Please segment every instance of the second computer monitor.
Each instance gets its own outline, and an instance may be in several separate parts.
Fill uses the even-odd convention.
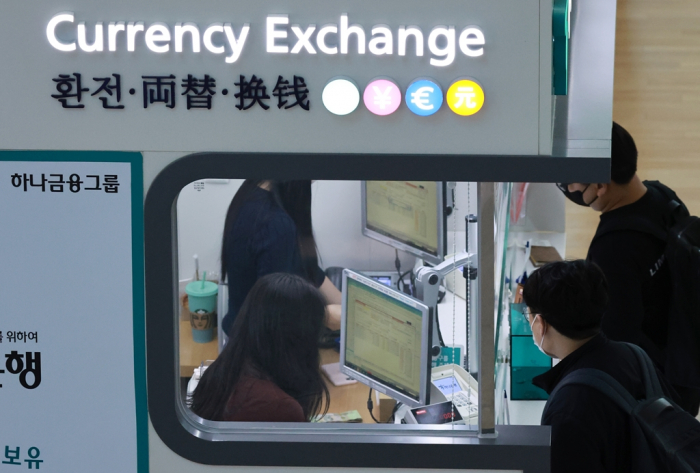
[[[445,190],[442,182],[426,181],[362,181],[362,204],[363,234],[415,255],[432,264],[440,264],[445,258]]]
[[[367,385],[412,407],[429,404],[430,368],[431,358],[429,354],[431,323],[431,311],[426,305],[415,299],[355,272],[345,270],[343,274],[343,292],[341,330],[340,371]]]

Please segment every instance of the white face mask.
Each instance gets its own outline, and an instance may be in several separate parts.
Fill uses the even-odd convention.
[[[531,324],[530,325],[531,331],[533,334],[533,339],[534,343],[542,353],[548,356],[550,356],[543,350],[542,346],[544,338],[546,331],[546,326],[545,328],[539,343],[536,341],[533,328],[534,323],[539,314],[537,314],[533,319]]]

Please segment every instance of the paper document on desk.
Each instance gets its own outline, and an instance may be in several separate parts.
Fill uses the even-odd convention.
[[[332,413],[328,413],[322,416],[315,419],[315,422],[320,423],[362,423],[362,418],[357,410],[353,410],[338,414]]]
[[[340,366],[339,362],[334,362],[336,363],[325,364],[321,366],[321,370],[326,376],[333,384],[335,386],[342,386],[350,384],[354,384],[358,382],[340,371]]]

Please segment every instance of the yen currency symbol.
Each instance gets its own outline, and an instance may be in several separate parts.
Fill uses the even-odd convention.
[[[374,99],[374,104],[379,106],[380,109],[384,110],[386,107],[391,105],[392,103],[391,91],[393,87],[389,86],[382,92],[378,86],[372,86],[375,94]]]
[[[388,115],[396,111],[401,103],[401,93],[397,84],[387,79],[378,79],[370,83],[366,88],[363,95],[364,104],[371,113],[382,116]]]

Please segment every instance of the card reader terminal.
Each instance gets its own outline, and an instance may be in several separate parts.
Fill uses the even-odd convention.
[[[431,390],[431,403],[435,403],[447,401],[452,401],[465,421],[469,419],[478,417],[478,385],[476,380],[460,366],[453,364],[447,364],[432,369],[431,374],[432,383]]]
[[[430,405],[406,410],[402,415],[404,424],[440,424],[444,423],[465,424],[476,423],[478,418],[478,382],[461,367],[455,364],[448,364],[432,368],[431,373],[431,384]],[[457,412],[452,411],[454,408]]]

